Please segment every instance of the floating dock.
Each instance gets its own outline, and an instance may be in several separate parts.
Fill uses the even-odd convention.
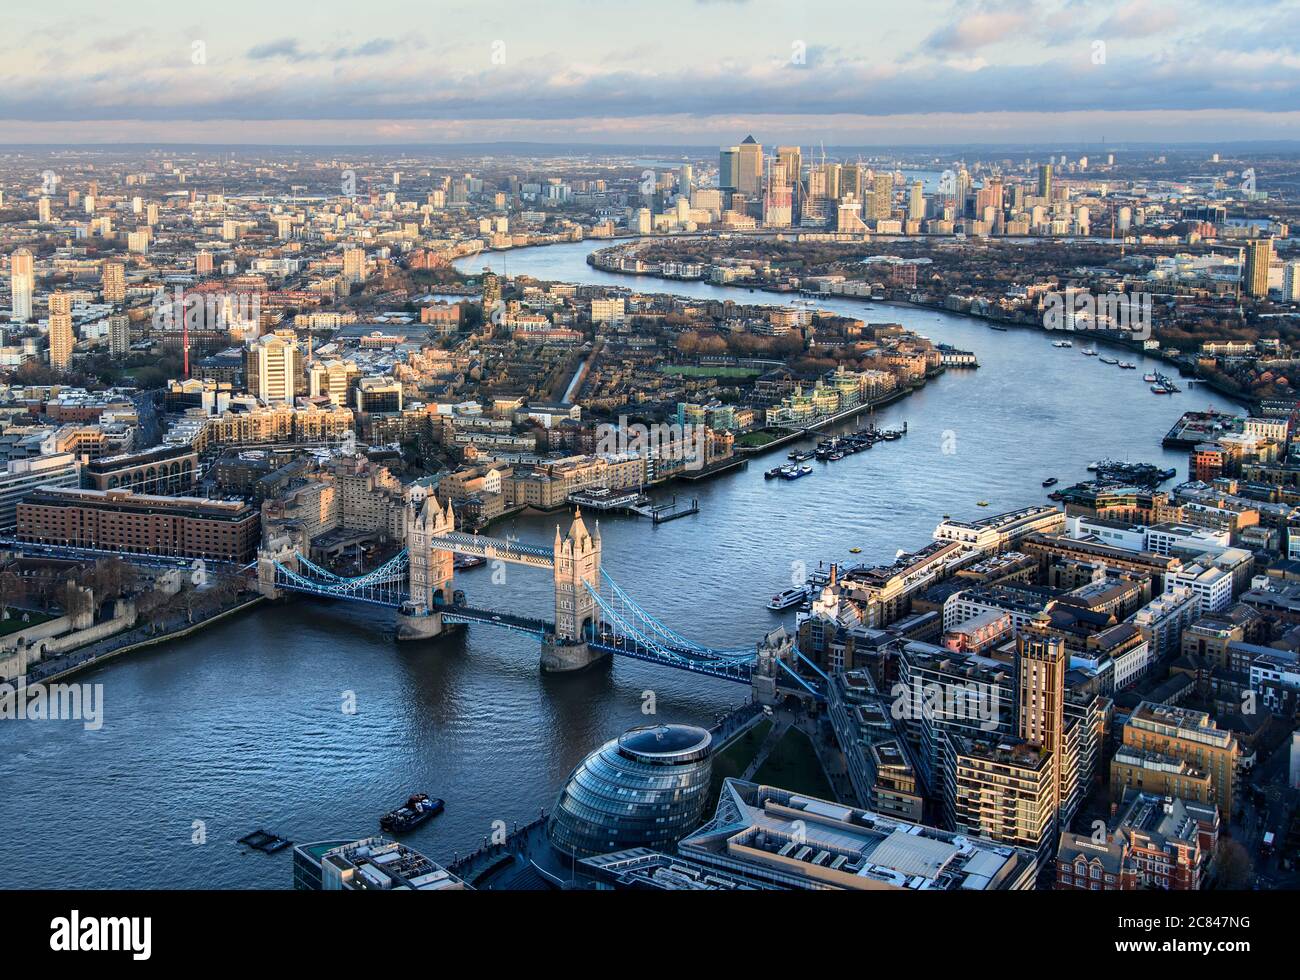
[[[629,508],[634,512],[642,516],[651,518],[654,524],[658,524],[695,514],[699,512],[698,498],[692,498],[689,503],[679,500],[675,495],[670,502],[662,504],[650,504]]]
[[[239,839],[238,843],[269,854],[277,852],[291,846],[293,842],[270,833],[263,829],[259,829]]]

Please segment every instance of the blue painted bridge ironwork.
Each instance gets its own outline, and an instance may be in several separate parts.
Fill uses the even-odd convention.
[[[758,655],[757,645],[728,648],[713,647],[690,640],[649,613],[602,568],[599,582],[582,581],[595,603],[599,615],[584,628],[585,640],[591,648],[603,652],[740,683],[750,684]],[[344,577],[323,568],[297,553],[291,557],[297,568],[275,560],[275,587],[287,591],[334,599],[363,602],[400,609],[409,601],[409,556],[404,550],[382,565],[361,576]],[[555,636],[555,624],[548,620],[468,605],[457,591],[455,602],[437,604],[434,609],[446,623],[495,626],[544,639]],[[812,671],[811,679],[778,660],[791,686],[801,687],[820,699],[825,675],[796,649],[792,652]],[[489,541],[470,535],[444,535],[435,540],[435,546],[448,550],[464,547],[468,552],[486,556],[500,552]],[[540,563],[545,549],[510,542],[514,555],[528,555],[528,564]]]

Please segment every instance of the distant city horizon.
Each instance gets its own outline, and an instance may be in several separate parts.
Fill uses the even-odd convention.
[[[1092,144],[1126,140],[1163,141],[1300,138],[1300,73],[1289,5],[1260,0],[1234,10],[1203,0],[1171,2],[1044,0],[922,0],[907,7],[825,0],[810,8],[763,0],[670,0],[648,15],[629,10],[612,17],[586,0],[556,0],[543,18],[528,18],[501,2],[422,4],[401,0],[375,15],[332,0],[317,3],[310,17],[235,0],[217,18],[177,21],[150,2],[117,5],[110,18],[88,0],[70,0],[54,10],[33,6],[8,11],[0,105],[0,143],[224,141],[236,132],[242,140],[296,144],[454,142],[506,139],[715,144],[737,129],[764,131],[769,143],[825,142],[1042,141]]]
[[[315,152],[336,149],[355,151],[403,151],[472,150],[502,148],[517,152],[530,149],[581,152],[606,151],[624,153],[661,152],[689,152],[712,156],[722,145],[736,140],[735,133],[716,142],[686,143],[579,141],[490,140],[476,141],[365,143],[138,141],[12,143],[0,141],[0,152],[78,150],[113,150],[125,153],[153,150],[175,152],[190,149],[297,150]],[[1041,140],[1036,142],[1000,141],[825,143],[819,139],[780,141],[769,136],[763,141],[770,145],[778,142],[825,150],[828,156],[834,153],[869,151],[876,153],[928,152],[977,150],[1023,153],[1136,152],[1165,151],[1175,153],[1235,150],[1292,152],[1300,151],[1300,139],[1279,139],[1189,140],[1181,142],[1131,140],[1079,142]],[[740,126],[736,132],[761,134],[761,128]]]

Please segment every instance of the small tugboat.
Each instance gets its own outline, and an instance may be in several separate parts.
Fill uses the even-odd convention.
[[[1042,486],[1045,488],[1050,487],[1055,485],[1059,482],[1057,478],[1051,477],[1042,482]]]
[[[418,793],[411,796],[403,806],[380,817],[380,825],[383,830],[396,833],[406,832],[420,825],[443,811],[445,802],[441,799],[430,799],[427,794]]]
[[[765,479],[772,479],[781,475],[782,467],[775,467],[765,471],[764,476]]]
[[[774,611],[784,611],[802,603],[809,597],[806,588],[799,587],[785,590],[773,596],[767,605],[768,609]]]

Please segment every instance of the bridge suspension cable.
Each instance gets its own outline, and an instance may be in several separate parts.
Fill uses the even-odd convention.
[[[694,644],[665,643],[663,638],[652,635],[661,631],[672,633],[665,628],[653,629],[659,625],[652,617],[637,615],[630,619],[617,608],[589,582],[584,579],[584,584],[591,593],[604,615],[604,621],[609,625],[616,636],[625,634],[641,645],[667,659],[685,663],[697,664],[705,662],[734,665],[749,664],[756,658],[756,652],[748,649],[742,652],[713,650]],[[646,631],[639,624],[652,628]]]
[[[634,617],[675,647],[693,651],[705,656],[723,659],[740,659],[753,658],[755,654],[753,647],[727,648],[711,648],[695,642],[672,630],[648,612],[619,586],[615,580],[602,568],[601,573],[604,580],[609,586],[618,600]]]

